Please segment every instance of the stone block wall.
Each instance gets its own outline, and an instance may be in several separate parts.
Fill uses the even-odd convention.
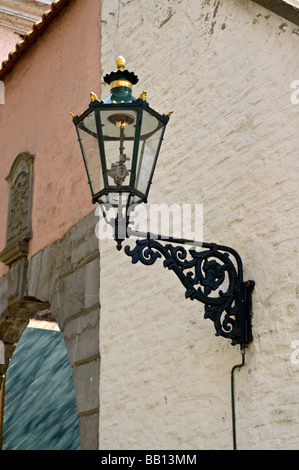
[[[98,240],[95,234],[95,226],[98,219],[91,213],[68,231],[64,237],[33,257],[29,264],[29,277],[28,294],[39,297],[44,295],[44,287],[48,286],[51,312],[55,317],[63,334],[71,366],[74,370],[73,375],[79,419],[81,450],[94,450],[98,448],[99,396],[100,361],[99,348],[99,326],[100,316],[99,293],[99,274],[100,270]],[[48,274],[51,278],[41,279]],[[86,427],[90,431],[86,434]]]
[[[249,0],[130,1],[102,0],[102,52],[103,74],[115,69],[115,60],[120,54],[126,58],[128,68],[140,77],[132,93],[137,97],[145,89],[149,104],[162,113],[174,110],[166,132],[149,197],[149,204],[203,204],[204,216],[203,236],[205,241],[231,246],[239,252],[244,262],[245,278],[256,282],[253,298],[253,343],[246,349],[246,365],[236,372],[235,386],[237,445],[239,449],[298,449],[299,436],[298,363],[296,352],[298,341],[298,140],[299,106],[295,99],[294,81],[299,80],[299,72],[296,60],[299,42],[297,26]],[[100,449],[137,449],[232,449],[230,377],[231,368],[240,362],[240,351],[223,338],[215,338],[212,323],[203,319],[203,305],[185,300],[184,290],[175,276],[157,263],[151,267],[133,265],[123,252],[117,252],[112,241],[102,239],[100,285],[101,313],[100,336],[101,358],[101,388]],[[108,90],[103,86],[102,99],[108,95]]]

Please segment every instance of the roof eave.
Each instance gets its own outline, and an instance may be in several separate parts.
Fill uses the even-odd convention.
[[[272,12],[299,27],[299,9],[294,6],[296,5],[289,4],[282,0],[250,0],[257,4]]]
[[[40,20],[33,24],[32,30],[26,33],[21,41],[18,42],[14,50],[9,53],[7,60],[3,61],[0,70],[0,80],[2,80],[7,76],[14,66],[29,48],[45,31],[49,25],[72,0],[56,0],[51,4],[51,8],[45,12]]]

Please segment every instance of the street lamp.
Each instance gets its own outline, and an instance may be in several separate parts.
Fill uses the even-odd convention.
[[[77,117],[71,113],[75,125],[91,192],[93,203],[99,203],[101,207],[110,206],[117,208],[114,236],[119,250],[123,241],[131,235],[139,237],[134,248],[125,247],[125,253],[132,258],[133,263],[141,262],[145,265],[153,265],[158,258],[164,258],[164,266],[174,271],[186,289],[185,296],[192,300],[197,299],[205,305],[205,317],[213,320],[217,335],[230,339],[233,345],[240,345],[242,352],[252,340],[251,315],[251,296],[254,286],[254,281],[244,282],[242,261],[239,255],[234,249],[213,243],[199,242],[133,231],[129,226],[130,209],[147,200],[164,134],[171,112],[167,114],[160,114],[151,108],[146,100],[146,93],[142,92],[139,98],[134,98],[132,94],[132,86],[138,82],[138,76],[126,69],[124,57],[119,57],[116,62],[117,69],[104,77],[104,81],[110,85],[110,96],[102,102],[94,93],[90,94],[91,101],[88,108]],[[175,244],[192,246],[189,250]],[[160,239],[172,243],[161,244]],[[200,252],[193,247],[201,247]]]
[[[91,101],[88,109],[79,116],[72,118],[76,127],[91,191],[93,202],[116,207],[120,204],[127,208],[145,201],[146,203],[166,125],[169,119],[169,115],[162,115],[150,108],[146,100],[146,95],[144,91],[137,100],[132,95],[132,86],[138,82],[138,77],[133,73],[125,69],[125,60],[121,56],[117,60],[118,70],[106,75],[103,80],[110,85],[110,96],[104,101],[98,100],[95,94],[91,92]]]

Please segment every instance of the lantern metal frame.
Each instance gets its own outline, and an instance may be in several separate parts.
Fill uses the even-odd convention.
[[[132,204],[147,202],[150,188],[166,127],[169,120],[169,116],[165,114],[160,114],[151,108],[146,100],[139,98],[131,102],[122,102],[106,103],[95,98],[91,100],[89,106],[83,113],[78,116],[73,116],[73,122],[76,127],[78,139],[80,145],[89,184],[92,196],[92,203],[101,203],[102,197],[116,192],[120,194],[125,193],[129,194],[128,200],[126,204],[127,208],[131,203],[132,197],[138,196],[138,201]],[[132,164],[130,172],[129,184],[126,184],[119,187],[109,184],[107,175],[106,154],[103,138],[102,126],[100,113],[102,110],[116,112],[136,111],[137,115],[135,134],[133,139],[134,143],[132,158]],[[155,117],[162,124],[161,131],[155,157],[147,185],[146,191],[143,193],[135,188],[137,168],[137,159],[139,150],[142,121],[144,110]],[[95,135],[98,141],[104,187],[100,191],[94,192],[92,179],[89,171],[84,148],[78,129],[84,122],[85,118],[92,113],[95,113],[95,118],[97,130],[97,135]],[[90,96],[95,96],[92,92]],[[85,131],[90,132],[85,127]]]

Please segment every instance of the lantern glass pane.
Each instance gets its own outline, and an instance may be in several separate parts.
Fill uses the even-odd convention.
[[[108,187],[113,188],[127,186],[129,185],[131,172],[132,160],[134,141],[125,140],[123,145],[122,158],[120,155],[120,141],[104,141],[104,146],[105,150],[107,171],[108,181]]]
[[[101,117],[102,131],[104,140],[108,140],[111,139],[115,140],[119,140],[120,134],[120,127],[122,123],[124,127],[126,139],[130,139],[134,140],[135,135],[135,131],[137,119],[137,110],[125,109],[118,108],[115,104],[115,108],[113,105],[113,110],[109,109],[105,110],[101,109],[100,113]]]
[[[139,147],[139,151],[137,163],[136,182],[135,186],[137,190],[146,195],[153,175],[152,173],[157,159],[161,140],[165,124],[156,117],[145,111],[143,117],[141,131],[141,135]]]
[[[133,159],[134,141],[137,122],[137,110],[126,110],[115,107],[113,110],[100,110],[103,137],[105,154],[108,184],[108,188],[120,188],[129,185]]]
[[[94,111],[81,122],[77,124],[77,129],[80,141],[82,148],[84,160],[86,168],[91,185],[92,192],[95,194],[103,188],[103,183],[101,163],[98,143],[98,139],[96,127],[95,116]]]
[[[165,125],[154,115],[145,110],[143,113],[143,118],[141,132],[141,138],[145,139],[149,137],[154,133],[160,129],[160,128]]]

